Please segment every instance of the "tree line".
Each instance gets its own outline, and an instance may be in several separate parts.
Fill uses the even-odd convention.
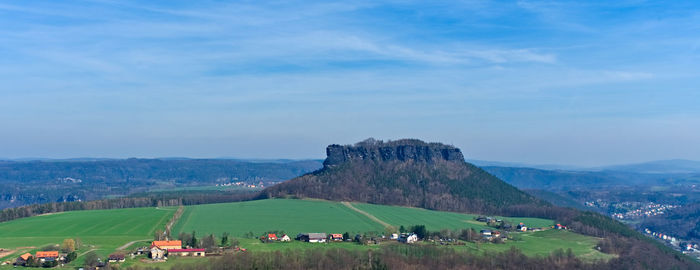
[[[585,262],[574,256],[572,250],[558,250],[547,256],[541,257],[528,257],[519,250],[514,248],[503,252],[489,252],[483,253],[459,252],[453,249],[422,245],[385,245],[376,250],[317,249],[301,250],[290,249],[285,251],[263,252],[244,252],[224,255],[219,257],[211,257],[207,263],[197,264],[176,264],[170,269],[177,270],[218,270],[241,269],[405,269],[423,270],[446,269],[501,269],[505,270],[526,269],[580,269],[584,270],[641,269],[698,269],[695,265],[679,265],[661,257],[655,261],[614,258],[607,261],[597,261]],[[132,270],[152,270],[152,267],[144,267],[132,266],[125,269]]]

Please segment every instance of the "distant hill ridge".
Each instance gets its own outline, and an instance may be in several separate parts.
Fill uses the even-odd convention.
[[[414,139],[406,139],[384,142],[379,140],[369,139],[353,145],[331,145],[327,147],[327,156],[322,169],[293,179],[263,190],[261,198],[287,197],[289,196],[315,198],[339,201],[353,201],[408,206],[439,210],[495,213],[506,207],[516,205],[536,205],[542,202],[506,183],[474,165],[465,162],[461,150],[453,146],[437,143],[428,143]]]

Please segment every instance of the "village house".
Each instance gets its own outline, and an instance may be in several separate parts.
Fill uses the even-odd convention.
[[[329,239],[329,240],[338,242],[339,241],[343,241],[343,235],[341,234],[330,234]]]
[[[297,240],[313,243],[325,243],[327,238],[326,233],[303,233],[298,235],[297,236]]]
[[[59,252],[57,251],[37,251],[37,252],[35,257],[41,262],[51,261],[55,261],[59,259]]]
[[[172,240],[170,241],[153,241],[151,247],[157,247],[160,249],[168,250],[171,249],[181,249],[182,247],[182,241],[178,240]]]
[[[487,238],[491,237],[492,233],[491,230],[481,230],[480,232],[481,236]]]
[[[268,240],[272,241],[276,241],[278,240],[276,234],[268,234],[267,237]]]
[[[393,240],[397,240],[399,236],[398,234],[394,233],[392,235],[391,233],[390,239]]]
[[[418,241],[418,237],[417,235],[413,233],[409,234],[405,233],[403,233],[399,236],[398,241],[398,242],[405,243],[409,244],[414,243]]]
[[[205,257],[205,249],[172,249],[167,251],[169,255],[178,256],[186,256],[201,257]]]
[[[156,246],[152,246],[150,252],[150,257],[154,260],[160,260],[165,259],[165,250],[160,248]]]
[[[16,259],[15,265],[17,265],[24,266],[27,262],[32,256],[32,254],[30,253],[26,253],[21,255]]]
[[[560,230],[564,229],[563,230],[567,229],[566,226],[564,226],[560,224],[557,224],[553,227],[556,229],[560,229]]]
[[[279,238],[279,241],[284,242],[290,242],[291,240],[289,236],[285,234],[283,236]]]
[[[528,230],[528,227],[523,224],[524,223],[519,223],[518,227],[517,225],[517,230],[522,231],[524,232]]]
[[[125,254],[121,253],[113,253],[108,256],[108,261],[113,263],[116,262],[124,262],[125,260]]]

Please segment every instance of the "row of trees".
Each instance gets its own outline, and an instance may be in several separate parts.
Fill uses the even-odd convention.
[[[21,207],[4,209],[0,211],[0,222],[10,221],[15,219],[34,216],[43,214],[70,211],[83,210],[115,209],[124,208],[153,207],[157,207],[189,205],[243,201],[250,200],[258,195],[248,191],[233,190],[229,191],[210,192],[190,191],[167,193],[154,193],[142,194],[132,197],[128,197],[90,201],[60,202],[30,205]]]
[[[183,245],[188,246],[194,248],[203,248],[210,252],[220,247],[235,247],[239,245],[239,241],[236,239],[229,236],[231,235],[227,232],[224,232],[219,239],[213,234],[206,235],[200,239],[197,238],[195,230],[191,234],[189,233],[181,232],[178,236],[178,240],[182,241]]]
[[[584,262],[574,256],[572,250],[558,250],[545,257],[527,257],[519,250],[514,248],[504,252],[496,253],[481,253],[459,252],[452,249],[421,245],[385,245],[376,250],[361,251],[357,250],[333,249],[290,250],[271,252],[252,252],[229,254],[211,258],[207,264],[181,264],[173,266],[173,270],[273,269],[412,269],[416,270],[453,269],[501,269],[505,270],[526,269],[580,269],[584,270],[639,269],[696,269],[694,265],[684,265],[670,264],[665,259],[647,264],[649,260],[632,260],[620,258],[614,258],[607,262],[603,261]],[[154,269],[152,268],[127,267],[128,270]]]

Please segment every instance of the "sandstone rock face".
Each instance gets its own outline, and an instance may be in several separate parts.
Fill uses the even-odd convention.
[[[339,145],[335,144],[327,147],[327,158],[324,162],[324,166],[329,166],[338,165],[346,162],[361,161],[407,161],[426,162],[430,163],[441,160],[444,161],[464,161],[463,155],[459,149],[455,147],[438,143],[427,143],[419,140],[407,139],[385,142],[369,139],[354,145]]]

